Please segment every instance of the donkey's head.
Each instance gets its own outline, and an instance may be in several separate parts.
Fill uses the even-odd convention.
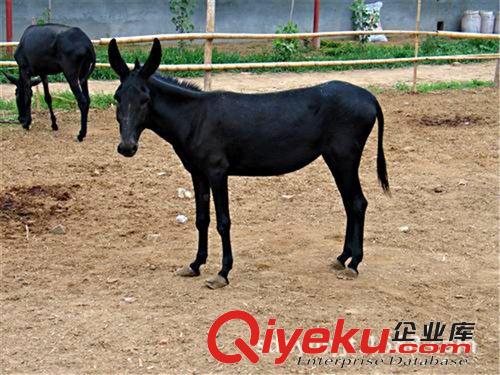
[[[122,58],[118,49],[115,38],[110,42],[108,50],[110,64],[114,71],[119,75],[121,83],[114,95],[117,102],[117,120],[120,126],[120,131],[121,141],[118,147],[118,152],[124,156],[131,157],[137,152],[139,138],[142,132],[145,128],[149,118],[151,107],[151,102],[150,91],[147,84],[147,80],[157,69],[160,64],[161,58],[161,46],[159,40],[155,38],[151,52],[145,64],[141,67],[137,60],[134,68],[131,72]]]
[[[16,86],[16,102],[18,110],[19,117],[18,118],[19,122],[22,123],[24,128],[28,128],[31,123],[31,109],[32,87],[37,85],[41,82],[41,78],[36,78],[29,80],[22,78],[21,74],[19,79],[10,74],[4,72],[4,74],[9,81]]]

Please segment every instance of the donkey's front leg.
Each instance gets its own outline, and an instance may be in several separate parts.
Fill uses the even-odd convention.
[[[176,271],[176,275],[188,277],[200,275],[200,266],[206,263],[208,252],[208,229],[210,221],[210,189],[208,181],[205,176],[192,174],[192,178],[195,195],[196,205],[196,226],[199,233],[198,249],[196,259],[188,266],[184,266]]]
[[[41,79],[43,84],[44,92],[44,98],[47,105],[49,109],[51,120],[51,124],[52,130],[56,131],[58,130],[58,126],[57,126],[55,114],[54,115],[52,104],[52,98],[50,94],[49,87],[48,79],[46,75],[40,76]]]
[[[212,190],[216,212],[217,226],[217,230],[221,237],[223,254],[222,259],[222,267],[220,271],[217,275],[206,280],[205,285],[212,289],[221,288],[229,284],[228,275],[232,267],[233,262],[231,245],[230,240],[230,220],[228,196],[228,177],[226,173],[217,172],[212,174],[209,178],[210,186]]]
[[[76,99],[81,113],[81,127],[77,139],[80,142],[82,142],[86,136],[87,130],[87,121],[90,103],[85,94],[83,93],[78,80],[78,75],[74,73],[70,74],[64,74]]]

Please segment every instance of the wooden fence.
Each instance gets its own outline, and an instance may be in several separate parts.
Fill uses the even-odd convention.
[[[233,63],[211,64],[163,64],[159,66],[158,70],[163,71],[210,71],[233,70],[264,69],[269,68],[288,68],[311,67],[323,67],[347,65],[381,64],[394,63],[408,63],[432,61],[443,61],[448,60],[452,61],[471,60],[491,60],[500,58],[500,54],[478,54],[474,55],[454,55],[401,58],[376,59],[356,60],[311,61],[285,62],[270,62],[248,63]],[[0,61],[0,67],[16,67],[17,63],[14,61]],[[96,68],[110,68],[110,63],[97,63]],[[134,64],[129,63],[128,66],[133,69]]]
[[[204,57],[204,64],[194,64],[160,65],[159,70],[164,71],[205,71],[204,88],[209,91],[211,87],[211,71],[278,68],[323,67],[349,65],[403,63],[414,63],[413,87],[416,91],[417,73],[417,66],[419,62],[449,60],[453,61],[470,60],[495,60],[500,61],[500,54],[453,55],[443,56],[428,56],[424,57],[418,56],[419,50],[419,37],[424,36],[431,36],[461,39],[491,39],[500,41],[500,34],[483,34],[440,31],[419,31],[421,4],[421,0],[417,0],[416,30],[357,31],[346,31],[328,32],[284,34],[215,33],[215,0],[207,0],[207,14],[206,33],[166,34],[125,37],[115,38],[119,44],[151,43],[156,37],[161,41],[196,40],[205,40]],[[364,35],[377,35],[382,33],[388,35],[402,35],[415,37],[415,56],[410,58],[399,58],[355,60],[309,61],[287,62],[239,63],[212,64],[212,58],[213,40],[232,40],[236,39],[243,40],[306,39],[333,37],[348,37]],[[101,38],[91,41],[96,45],[108,45],[112,38]],[[0,67],[17,67],[16,61],[0,61]],[[18,42],[0,42],[0,47],[12,47],[17,46]],[[110,68],[109,63],[97,63],[96,68]],[[497,64],[497,76],[498,74],[499,64]],[[133,63],[128,65],[133,68]]]
[[[263,40],[286,39],[305,39],[333,37],[349,37],[363,35],[377,35],[382,34],[389,35],[412,36],[427,36],[444,37],[456,39],[495,39],[500,40],[500,34],[485,34],[444,31],[425,31],[403,30],[390,30],[374,31],[341,31],[310,33],[281,34],[259,33],[217,33],[213,32],[199,33],[171,34],[158,34],[115,38],[118,44],[132,44],[152,42],[155,37],[162,41],[195,40],[212,40],[216,39],[223,40]],[[108,45],[112,38],[108,38],[110,37],[91,40],[94,45]],[[19,42],[0,42],[0,47],[13,47],[17,46]]]
[[[205,64],[193,64],[161,65],[158,70],[165,71],[203,71],[208,72],[226,70],[238,70],[276,68],[321,67],[348,65],[381,64],[394,63],[416,63],[428,61],[439,61],[448,60],[452,61],[471,60],[492,60],[500,58],[500,54],[452,55],[419,57],[416,49],[415,57],[407,58],[399,58],[356,60],[311,61],[283,62],[211,64],[211,49],[211,44],[206,44],[210,47],[205,49]],[[297,34],[253,34],[203,33],[181,34],[164,34],[115,38],[119,44],[131,44],[152,42],[154,38],[165,41],[204,39],[208,41],[215,39],[258,39],[262,40],[285,39],[309,39],[315,37],[340,37],[364,35],[375,35],[381,33],[374,31],[342,31],[338,32],[303,33]],[[382,33],[389,35],[434,36],[462,39],[495,39],[500,41],[500,35],[494,34],[480,34],[449,32],[441,32],[394,30],[387,30]],[[112,38],[101,38],[92,42],[97,45],[108,45]],[[17,67],[16,61],[0,61],[0,67]],[[0,42],[0,47],[16,46],[18,42]],[[97,63],[96,68],[110,68],[109,63]],[[210,78],[205,84],[206,89],[210,89]]]

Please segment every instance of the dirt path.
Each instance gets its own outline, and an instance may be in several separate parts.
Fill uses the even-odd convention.
[[[175,190],[180,187],[191,189],[190,178],[170,146],[150,132],[144,132],[138,154],[130,160],[117,155],[118,129],[113,109],[90,112],[88,139],[82,144],[73,141],[80,120],[77,112],[58,113],[60,132],[52,132],[47,112],[35,113],[32,128],[28,134],[18,126],[0,127],[2,178],[0,186],[0,243],[1,249],[0,322],[1,352],[0,373],[124,373],[143,374],[256,373],[358,373],[493,374],[498,372],[498,95],[492,88],[417,95],[387,92],[378,96],[386,116],[385,147],[393,198],[384,197],[376,179],[376,131],[369,139],[360,170],[363,187],[369,203],[366,221],[365,256],[356,281],[339,280],[328,265],[342,249],[345,212],[329,171],[320,159],[296,173],[270,178],[230,178],[230,189],[234,266],[229,287],[213,292],[203,287],[203,279],[217,272],[222,254],[212,211],[208,262],[201,278],[183,279],[173,276],[173,270],[194,260],[196,240],[194,199],[178,199]],[[273,366],[274,355],[264,356],[256,366],[246,360],[232,367],[218,363],[207,353],[206,334],[215,317],[234,308],[252,312],[263,328],[272,316],[288,335],[295,328],[329,327],[343,316],[349,328],[393,329],[398,321],[416,322],[419,336],[428,321],[446,322],[448,333],[452,322],[474,322],[477,353],[466,356],[467,366],[388,366],[347,368],[297,365],[298,351],[283,366]],[[235,90],[303,86],[343,73],[262,76],[228,75],[215,77],[217,85],[226,80],[225,88]],[[236,336],[249,337],[243,324],[231,323],[217,340],[229,352]],[[183,226],[174,220],[179,213],[189,217]],[[63,224],[64,234],[52,234],[51,227]],[[348,358],[366,358],[358,354]]]
[[[398,68],[394,69],[382,69],[360,70],[301,73],[272,73],[256,74],[243,72],[239,73],[223,73],[214,75],[213,90],[223,89],[241,92],[259,92],[272,91],[314,85],[330,80],[344,80],[365,87],[372,85],[387,87],[400,82],[411,82],[413,75],[413,68]],[[483,80],[493,80],[496,62],[473,64],[437,65],[423,65],[419,67],[419,82],[435,82],[456,80],[461,81],[469,81],[474,79]],[[90,91],[94,93],[114,93],[119,81],[90,81]],[[12,99],[14,95],[14,89],[12,85],[0,85],[0,97],[4,99]],[[66,83],[55,83],[50,86],[52,91],[70,90]],[[191,80],[203,86],[203,78],[195,78]]]

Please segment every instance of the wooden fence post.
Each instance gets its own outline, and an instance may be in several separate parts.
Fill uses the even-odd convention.
[[[418,58],[419,50],[419,35],[418,33],[420,30],[421,6],[421,0],[418,0],[417,5],[416,26],[416,31],[417,33],[415,37],[415,58]],[[417,78],[418,62],[414,62],[413,83],[412,90],[415,94],[417,91]]]
[[[215,32],[215,0],[207,0],[206,5],[207,8],[206,13],[206,32],[211,33]],[[204,47],[204,64],[212,64],[212,59],[213,39],[206,39]],[[211,91],[211,86],[212,80],[211,78],[212,74],[211,70],[206,70],[204,74],[204,91]]]

